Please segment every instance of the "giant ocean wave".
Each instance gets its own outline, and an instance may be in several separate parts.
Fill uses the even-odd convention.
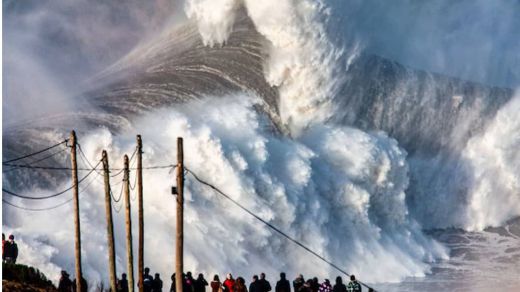
[[[87,87],[71,110],[4,126],[4,160],[65,138],[71,127],[75,128],[89,160],[98,160],[102,149],[108,149],[112,165],[121,165],[121,155],[133,152],[135,133],[143,135],[145,166],[175,161],[175,138],[184,136],[187,166],[256,213],[362,279],[371,282],[398,281],[407,276],[421,276],[430,271],[429,263],[447,258],[448,249],[424,233],[423,229],[455,227],[473,231],[500,225],[520,214],[519,177],[520,122],[515,116],[520,110],[520,97],[511,90],[487,86],[409,68],[392,61],[363,52],[358,45],[342,46],[329,38],[327,19],[331,8],[321,2],[237,1],[232,0],[212,1],[191,0],[186,3],[187,22],[167,28],[88,80]],[[337,272],[283,239],[206,188],[187,179],[186,269],[210,273],[236,272],[248,276],[263,270],[274,276],[280,271],[330,277]],[[60,268],[72,270],[72,222],[62,220],[69,215],[71,206],[31,216],[4,206],[4,227],[21,235],[22,258],[57,276]],[[173,270],[174,201],[168,190],[174,182],[172,172],[145,172],[146,263],[165,277]],[[106,280],[103,185],[94,181],[81,197],[85,277],[97,281]],[[3,174],[3,185],[19,192],[51,192],[68,186],[68,174],[18,170]],[[118,274],[125,263],[124,218],[115,214]],[[68,164],[66,152],[54,162]],[[21,205],[26,202],[9,199]]]

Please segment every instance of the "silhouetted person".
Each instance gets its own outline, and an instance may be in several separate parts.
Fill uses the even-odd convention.
[[[16,242],[14,241],[14,237],[12,234],[9,236],[9,240],[5,243],[4,250],[5,262],[15,264],[18,256],[18,248]]]
[[[320,285],[319,292],[332,292],[332,287],[330,283],[329,279],[325,279],[325,282],[324,282]]]
[[[347,289],[345,283],[344,285],[342,279],[339,275],[336,279],[336,282],[334,286],[333,287],[333,292],[347,292]]]
[[[158,273],[156,273],[152,283],[152,292],[162,292],[163,285],[163,281],[160,278],[160,274]]]
[[[350,281],[347,287],[347,291],[350,292],[361,292],[362,290],[362,288],[360,284],[356,279],[354,275],[351,275],[350,277]]]
[[[143,281],[143,288],[144,292],[151,292],[153,287],[153,278],[150,274],[150,270],[147,266],[144,270]]]
[[[293,284],[294,292],[299,292],[303,287],[305,283],[304,277],[301,273],[293,282]]]
[[[210,285],[212,290],[210,291],[215,292],[222,292],[222,283],[221,283],[218,275],[214,275],[213,281],[212,281]]]
[[[291,292],[290,285],[289,281],[286,278],[286,274],[282,272],[281,274],[280,272],[280,279],[276,284],[275,288],[275,292]]]
[[[202,273],[200,273],[197,278],[194,282],[193,286],[194,288],[194,292],[205,292],[206,290],[206,286],[208,286],[208,283],[204,277]]]
[[[308,279],[300,289],[299,291],[302,292],[312,292],[312,285],[313,281],[310,279]]]
[[[82,285],[82,291],[80,292],[87,292],[88,290],[88,285],[86,280],[82,277],[81,281]],[[72,290],[73,292],[77,292],[76,287],[76,279],[74,279],[72,285]]]
[[[185,275],[183,273],[183,280],[184,278],[183,287],[183,292],[194,292],[194,280],[192,276],[192,273],[188,271]]]
[[[231,273],[228,273],[226,279],[223,284],[223,285],[225,292],[234,292],[234,287],[235,281]]]
[[[238,277],[235,282],[234,291],[235,292],[248,292],[245,282],[244,278],[240,277]]]
[[[60,292],[71,292],[72,290],[72,282],[70,278],[69,279],[69,275],[66,271],[62,270],[61,272],[61,276],[59,281],[58,290]]]
[[[272,290],[272,288],[269,282],[264,278],[266,277],[265,273],[261,273],[260,275],[259,284],[260,291],[258,292],[268,292]]]
[[[126,273],[123,273],[120,280],[118,280],[117,287],[117,291],[120,292],[128,292],[129,290],[127,277]]]
[[[260,292],[259,281],[259,279],[257,275],[254,275],[252,279],[252,281],[249,286],[249,292]]]
[[[320,287],[320,285],[317,277],[315,277],[312,279],[311,286],[311,291],[314,292],[318,292]]]

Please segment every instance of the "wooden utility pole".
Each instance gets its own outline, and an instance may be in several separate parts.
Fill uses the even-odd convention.
[[[116,275],[115,250],[114,240],[113,223],[112,213],[111,198],[111,194],[109,176],[109,166],[107,153],[104,149],[102,153],[102,158],[104,173],[105,195],[105,205],[106,213],[107,231],[108,253],[109,274],[110,286],[111,291],[116,291],[117,286],[116,281],[117,280]]]
[[[127,268],[129,291],[132,292],[134,291],[134,284],[133,261],[132,233],[131,218],[130,193],[129,180],[129,160],[127,155],[124,155],[124,188],[125,198],[126,220],[126,224],[127,246]]]
[[[176,224],[176,287],[176,291],[180,292],[183,291],[183,208],[184,200],[183,196],[184,178],[183,153],[183,140],[180,136],[177,141],[177,155],[178,159],[177,170],[177,201]]]
[[[81,236],[80,232],[79,199],[78,173],[77,171],[76,148],[77,143],[76,138],[76,134],[74,130],[70,133],[71,153],[72,174],[73,192],[74,217],[75,231],[75,263],[76,285],[76,291],[83,291],[82,286],[82,279],[81,252]]]
[[[142,140],[140,135],[137,135],[137,184],[138,212],[138,223],[139,227],[138,236],[138,286],[139,292],[143,292],[144,290],[143,282],[144,280],[143,276],[144,272],[144,221],[143,198],[143,189],[142,166]]]

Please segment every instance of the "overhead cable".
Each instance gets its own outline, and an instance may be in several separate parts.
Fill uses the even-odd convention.
[[[9,163],[27,158],[41,153],[45,152],[65,143],[69,140],[67,139],[46,148],[29,154],[16,158],[7,161],[3,161],[3,164]]]
[[[275,226],[268,222],[263,219],[233,199],[215,186],[201,179],[192,171],[186,167],[184,168],[200,183],[209,187],[233,203],[247,213],[264,224],[284,237],[302,248],[337,270],[350,278],[350,274],[345,271],[333,263],[309,248],[302,243],[285,233]],[[372,291],[376,291],[373,288],[362,282],[358,281],[361,284]]]

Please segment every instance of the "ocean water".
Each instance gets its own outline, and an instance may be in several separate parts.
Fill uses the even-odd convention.
[[[136,133],[144,138],[144,166],[174,164],[176,160],[176,138],[184,137],[186,166],[264,219],[380,291],[485,291],[496,287],[506,292],[519,290],[520,254],[519,243],[520,183],[520,95],[512,89],[486,85],[486,74],[476,76],[447,68],[439,74],[424,64],[421,71],[378,55],[367,40],[355,36],[340,12],[357,7],[336,1],[280,1],[190,0],[173,7],[160,1],[141,4],[131,2],[122,6],[83,3],[23,4],[6,1],[6,78],[4,91],[3,152],[4,160],[45,147],[66,138],[74,127],[85,155],[79,163],[87,169],[106,148],[112,167],[121,167],[123,155],[134,152]],[[187,270],[222,275],[228,272],[248,278],[263,271],[273,280],[283,270],[291,278],[300,273],[334,279],[336,270],[287,241],[189,176],[186,181],[185,262]],[[16,234],[22,251],[20,261],[36,266],[56,281],[62,268],[73,272],[73,230],[70,204],[48,212],[28,213],[3,204],[3,231]],[[173,269],[174,199],[169,195],[175,171],[163,169],[144,172],[146,242],[145,263],[167,280]],[[84,273],[91,283],[106,281],[106,241],[102,179],[95,174],[80,188]],[[3,168],[3,188],[27,195],[49,194],[66,188],[70,184],[68,172]],[[114,213],[118,275],[126,268],[124,212]],[[34,202],[3,195],[11,203],[31,208],[52,206],[69,199],[70,193],[50,201]],[[66,151],[45,162],[47,166],[71,164]],[[121,176],[111,178],[115,195],[121,191]],[[19,81],[30,73],[33,87]],[[504,32],[515,26],[513,20],[504,22]],[[472,77],[480,83],[447,76]],[[451,7],[463,15],[465,5]],[[91,30],[83,29],[88,22],[96,23]],[[449,55],[441,46],[433,51]],[[516,54],[504,55],[514,61]],[[507,53],[515,44],[503,48]],[[32,36],[21,38],[19,32]]]

